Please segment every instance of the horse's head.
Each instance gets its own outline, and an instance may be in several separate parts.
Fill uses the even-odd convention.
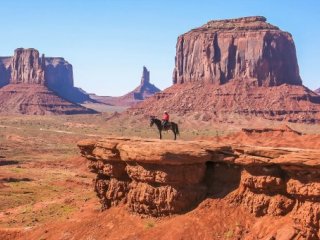
[[[150,127],[152,127],[155,122],[155,116],[150,116]]]

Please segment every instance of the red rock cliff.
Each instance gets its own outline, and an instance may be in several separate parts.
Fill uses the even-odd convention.
[[[4,86],[10,83],[15,84],[21,83],[28,84],[38,84],[46,86],[57,93],[64,98],[70,101],[80,103],[87,101],[92,101],[88,95],[83,93],[79,89],[74,87],[73,70],[72,65],[63,58],[59,57],[49,57],[45,58],[43,54],[40,58],[39,52],[35,49],[26,49],[20,48],[15,50],[13,57],[0,57],[0,87]]]
[[[173,83],[200,82],[204,82],[213,83],[219,85],[230,81],[234,79],[241,81],[245,80],[259,86],[277,86],[285,83],[297,85],[302,85],[298,67],[294,42],[290,33],[284,32],[277,27],[266,22],[266,18],[262,17],[247,17],[243,18],[215,21],[210,21],[206,24],[198,28],[192,30],[178,37],[176,52],[175,66],[173,74]]]
[[[11,57],[0,57],[0,87],[4,86],[8,84],[9,84],[11,73]]]
[[[103,209],[122,204],[131,211],[144,215],[161,216],[173,214],[182,214],[194,208],[206,198],[213,198],[225,200],[230,204],[243,208],[254,216],[256,221],[255,226],[249,226],[244,239],[257,239],[248,237],[256,229],[261,229],[266,219],[275,224],[283,222],[279,227],[270,228],[263,232],[259,230],[259,239],[320,239],[320,168],[320,151],[298,149],[243,146],[215,144],[210,141],[194,141],[190,142],[174,141],[163,141],[147,139],[111,138],[105,138],[100,140],[85,140],[78,143],[83,156],[87,158],[90,170],[97,174],[95,182],[95,190],[102,203]],[[221,225],[225,219],[221,219]],[[285,231],[286,237],[282,236]]]
[[[43,85],[45,81],[44,72],[45,68],[44,57],[43,55],[40,59],[38,50],[32,49],[27,49],[19,48],[15,50],[11,65],[12,66],[10,83],[16,84],[14,83],[37,84],[41,84]]]

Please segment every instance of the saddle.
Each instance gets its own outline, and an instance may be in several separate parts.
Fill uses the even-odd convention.
[[[162,124],[163,130],[169,130],[171,126],[171,122],[163,122]]]

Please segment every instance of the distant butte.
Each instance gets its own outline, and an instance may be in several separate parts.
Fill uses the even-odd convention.
[[[79,114],[96,113],[95,111],[84,107],[70,100],[76,100],[72,94],[66,96],[65,94],[78,91],[73,87],[72,66],[61,58],[45,58],[43,54],[41,58],[38,51],[32,48],[27,49],[20,48],[15,50],[13,57],[0,57],[0,114],[29,114],[33,115],[70,114]]]
[[[150,72],[144,65],[143,67],[142,76],[141,78],[140,85],[137,87],[132,91],[124,95],[119,97],[99,96],[92,94],[90,96],[91,98],[104,103],[112,105],[125,106],[130,106],[142,101],[152,96],[156,93],[160,92],[161,90],[154,85],[150,83]]]
[[[19,48],[15,50],[13,57],[0,57],[0,87],[7,85],[9,83],[34,83],[46,85],[51,90],[57,93],[59,96],[76,103],[82,103],[87,101],[92,102],[88,95],[74,86],[73,71],[73,66],[61,57],[45,57],[43,53],[42,57],[37,50],[32,48],[27,49]]]
[[[156,86],[150,83],[150,72],[144,65],[143,70],[140,85],[131,92],[121,97],[124,100],[128,99],[129,101],[133,100],[133,102],[143,100],[151,96],[160,91]]]
[[[261,117],[272,120],[309,123],[320,122],[320,96],[302,85],[294,42],[290,33],[282,31],[277,27],[266,22],[266,18],[259,16],[225,20],[211,21],[178,37],[176,48],[175,66],[173,73],[173,86],[135,106],[130,110],[136,114],[157,114],[164,110],[181,115],[190,115],[194,114],[207,121],[211,119],[222,121],[238,115],[254,117]]]

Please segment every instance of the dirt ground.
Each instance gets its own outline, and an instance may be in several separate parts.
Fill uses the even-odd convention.
[[[76,145],[77,141],[87,138],[98,138],[109,135],[120,136],[132,136],[157,138],[158,134],[156,128],[150,128],[148,116],[140,117],[106,113],[97,115],[51,116],[0,116],[0,239],[152,239],[174,239],[178,236],[182,239],[236,239],[242,236],[254,223],[255,219],[234,206],[227,206],[225,200],[213,199],[207,199],[194,210],[184,215],[168,217],[159,219],[151,218],[143,218],[129,213],[119,206],[100,213],[100,204],[92,188],[92,180],[95,176],[87,170],[85,161],[80,155]],[[299,147],[306,148],[317,147],[319,143],[320,125],[289,124],[290,128],[304,133],[303,137],[288,139],[288,136],[258,135],[244,135],[239,131],[245,127],[278,127],[284,123],[270,122],[261,119],[251,122],[247,119],[221,123],[198,121],[192,116],[183,119],[173,115],[172,120],[178,122],[180,129],[180,140],[201,139],[210,139],[214,141],[222,141],[240,144],[255,144],[283,146],[288,144],[292,147]],[[164,134],[164,139],[171,139],[173,134],[169,132]],[[171,229],[170,234],[166,229]]]

